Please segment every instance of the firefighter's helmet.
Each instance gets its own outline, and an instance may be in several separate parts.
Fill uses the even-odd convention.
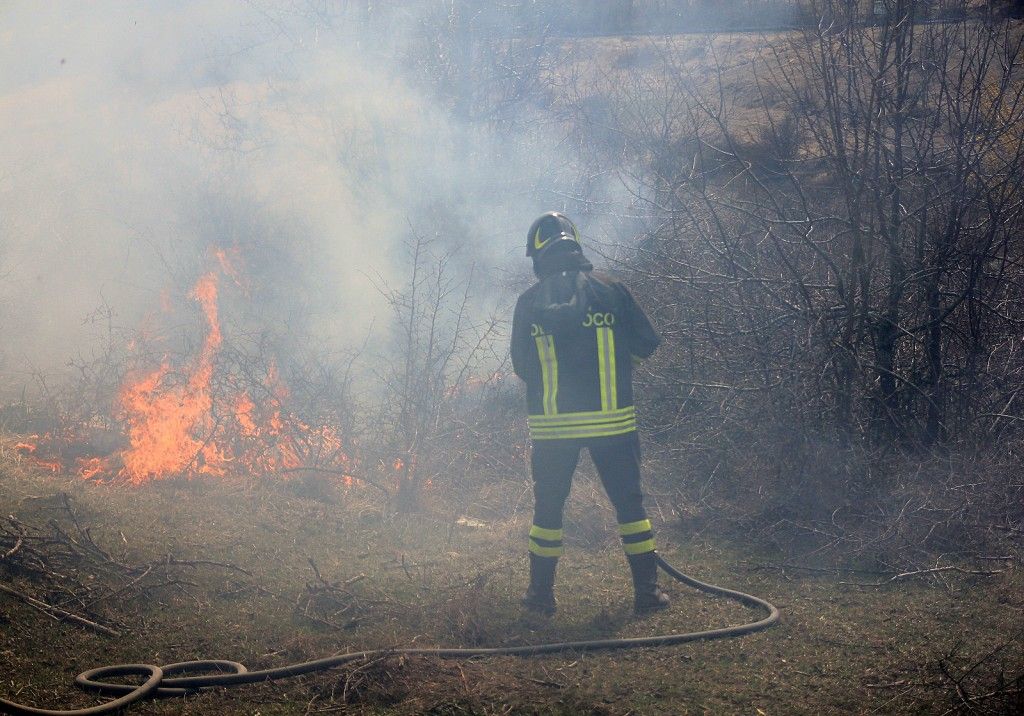
[[[580,246],[579,233],[574,224],[564,215],[558,212],[551,211],[544,214],[535,220],[528,231],[526,256],[535,256],[544,250],[561,241],[571,241]]]

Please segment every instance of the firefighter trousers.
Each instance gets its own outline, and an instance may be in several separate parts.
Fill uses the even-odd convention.
[[[637,554],[654,551],[654,542],[650,524],[643,506],[643,495],[640,484],[640,468],[641,456],[638,435],[634,432],[622,438],[596,441],[587,446],[603,485],[615,510],[626,554]],[[531,531],[530,551],[539,556],[558,557],[562,552],[562,526],[564,505],[569,494],[573,475],[578,464],[582,446],[578,441],[533,441],[531,464],[534,486],[535,506],[533,524]]]

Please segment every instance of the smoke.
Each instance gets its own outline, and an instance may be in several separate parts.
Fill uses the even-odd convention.
[[[432,47],[415,12],[407,8],[400,21],[374,21],[347,2],[328,14],[318,2],[282,9],[276,2],[168,1],[145,3],[4,4],[0,16],[0,272],[0,387],[24,384],[28,368],[52,370],[89,346],[96,328],[88,319],[98,307],[108,307],[117,326],[132,327],[156,309],[167,290],[183,296],[193,279],[211,266],[213,248],[237,248],[250,282],[244,309],[249,320],[287,332],[304,331],[342,348],[362,339],[371,324],[387,317],[373,282],[401,280],[403,243],[417,233],[459,252],[460,266],[476,265],[493,285],[522,258],[521,236],[537,212],[564,203],[576,180],[570,158],[560,156],[558,127],[534,118],[503,129],[459,115],[464,97],[446,103],[421,80],[432,75],[430,57],[417,57],[418,48]]]

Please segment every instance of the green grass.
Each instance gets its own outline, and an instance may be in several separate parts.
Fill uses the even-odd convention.
[[[443,494],[432,494],[433,513],[410,516],[386,514],[361,490],[337,491],[330,502],[303,497],[294,484],[162,483],[135,489],[91,484],[41,474],[9,461],[0,462],[0,512],[37,525],[58,517],[54,494],[67,491],[99,544],[128,561],[145,562],[163,555],[234,563],[251,575],[211,565],[183,569],[191,586],[156,589],[144,600],[131,599],[101,607],[102,617],[125,632],[119,640],[55,622],[0,594],[0,694],[50,708],[95,703],[70,685],[75,673],[100,664],[137,661],[163,663],[200,658],[233,658],[254,669],[367,648],[495,645],[688,631],[749,620],[756,613],[671,583],[673,608],[642,620],[631,615],[627,572],[606,510],[590,499],[597,491],[585,477],[577,488],[570,514],[570,541],[558,580],[559,613],[551,622],[524,616],[517,603],[525,582],[524,538],[528,516],[519,504],[524,484],[512,483],[477,497],[483,513],[508,517],[488,520],[485,528],[458,527]],[[668,560],[702,579],[763,595],[782,609],[782,625],[746,638],[648,650],[463,661],[392,657],[318,675],[136,706],[138,714],[294,714],[299,713],[434,714],[942,713],[960,700],[943,668],[955,677],[1024,627],[1024,587],[1012,561],[995,577],[943,574],[943,581],[905,580],[879,589],[842,584],[872,577],[788,572],[763,567],[783,561],[784,555],[749,551],[753,546],[691,537],[661,524],[658,540]],[[365,577],[350,586],[349,609],[333,629],[299,614],[307,583],[315,581],[309,557],[329,582]],[[968,697],[990,691],[999,672],[1021,674],[1021,648],[1014,643],[964,679]],[[14,585],[30,592],[32,583],[15,577]]]

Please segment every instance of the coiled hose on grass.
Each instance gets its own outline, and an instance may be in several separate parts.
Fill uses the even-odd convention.
[[[75,677],[75,685],[84,690],[118,698],[96,706],[71,710],[53,710],[31,707],[0,699],[0,713],[17,715],[54,716],[89,716],[114,713],[141,699],[179,697],[213,687],[227,687],[286,678],[335,668],[354,661],[391,655],[430,656],[445,658],[465,658],[491,656],[529,656],[569,651],[588,651],[652,647],[741,636],[766,629],[777,623],[780,613],[773,604],[755,596],[700,581],[674,568],[658,555],[658,566],[677,581],[703,592],[732,599],[750,607],[766,610],[768,615],[758,621],[704,631],[644,637],[549,643],[525,646],[480,648],[416,648],[371,650],[332,656],[270,669],[250,671],[241,663],[222,660],[200,660],[160,666],[147,664],[123,664],[93,668]],[[108,677],[141,676],[146,680],[138,686],[104,682]],[[225,673],[185,676],[214,670]]]

